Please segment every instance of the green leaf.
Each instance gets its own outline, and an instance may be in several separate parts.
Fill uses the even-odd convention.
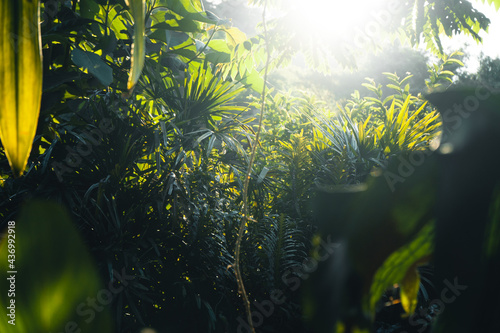
[[[400,90],[401,92],[401,88],[400,87],[393,84],[387,84],[387,87],[395,90],[399,92]]]
[[[240,43],[244,42],[247,38],[246,34],[237,28],[236,27],[232,27],[227,29],[223,29],[223,30],[226,34],[228,42],[234,47],[235,46]]]
[[[0,90],[2,94],[0,101],[0,137],[7,157],[15,177],[21,176],[25,168],[31,149],[37,126],[42,92],[42,57],[40,41],[40,33],[38,1],[22,0],[1,0],[0,5],[0,22],[2,22],[0,33]]]
[[[78,328],[83,332],[112,332],[109,309],[99,300],[104,293],[97,271],[88,252],[74,227],[66,210],[57,204],[43,201],[36,201],[25,205],[16,221],[7,223],[7,229],[2,232],[5,236],[0,245],[0,266],[1,272],[0,287],[5,292],[0,299],[0,331],[6,333],[57,332],[76,332]],[[15,326],[8,323],[10,310],[6,309],[15,299]],[[8,297],[7,292],[10,288],[10,281],[6,278],[15,276],[15,295]],[[98,305],[103,311],[95,312],[88,303],[89,298],[97,299]],[[15,261],[8,262],[8,254],[15,254]],[[18,273],[8,273],[13,271]]]
[[[80,15],[84,18],[90,19],[94,19],[95,15],[99,13],[100,9],[99,5],[94,1],[90,0],[86,0],[88,1],[81,1],[79,2],[80,6]]]
[[[188,35],[186,33],[182,32],[163,30],[158,29],[153,32],[153,33],[149,35],[149,38],[154,39],[156,39],[162,41],[167,44],[167,48],[172,48],[182,44],[189,40],[190,39]]]
[[[244,84],[248,86],[256,92],[260,94],[262,93],[264,85],[264,81],[260,74],[256,71],[252,71],[254,72],[248,73],[246,74],[241,81]]]
[[[140,77],[144,65],[145,55],[145,34],[144,36],[145,28],[144,14],[145,5],[144,0],[127,0],[127,4],[129,7],[134,20],[134,34],[131,55],[131,68],[127,84],[127,89],[131,92]]]
[[[123,10],[120,5],[116,5],[112,7],[108,13],[108,22],[111,22],[111,28],[114,32],[117,38],[120,39],[128,39],[129,37],[126,32],[127,32],[127,28],[124,23],[124,21],[122,15]]]
[[[71,59],[76,65],[85,69],[91,74],[99,80],[102,85],[108,86],[112,83],[113,79],[113,73],[111,67],[104,62],[98,55],[92,52],[82,50],[78,48],[74,48],[71,54]]]
[[[388,257],[377,271],[373,279],[369,295],[369,308],[374,314],[376,304],[387,288],[396,283],[402,284],[402,302],[405,297],[403,308],[410,314],[415,308],[416,304],[416,294],[418,290],[417,280],[420,280],[414,276],[417,265],[424,263],[433,252],[434,223],[430,222],[424,227],[412,241],[403,246]]]
[[[420,285],[420,276],[414,264],[406,273],[403,279],[400,283],[400,293],[401,303],[403,308],[407,314],[413,314],[416,308],[418,301],[417,297]]]
[[[170,30],[182,32],[199,32],[200,30],[197,24],[191,20],[183,18],[184,19],[176,20],[172,19],[165,22],[160,22],[152,26],[151,29],[158,29],[155,31],[162,30]]]
[[[210,62],[215,64],[222,63],[229,63],[231,59],[231,55],[229,53],[219,52],[211,52],[207,54],[206,53],[205,59]]]
[[[230,50],[226,41],[221,39],[213,39],[209,42],[208,46],[211,49],[218,52],[222,52],[226,53],[231,54],[231,50]]]
[[[200,0],[160,0],[159,4],[166,7],[176,13],[182,16],[196,21],[214,24],[218,22],[212,18],[214,18],[211,14],[209,18],[204,10]]]

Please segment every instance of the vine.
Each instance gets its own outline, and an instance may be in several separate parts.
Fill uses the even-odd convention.
[[[262,127],[262,123],[265,110],[266,92],[266,84],[271,55],[267,38],[266,12],[267,4],[267,0],[264,3],[262,17],[263,21],[264,39],[265,47],[267,56],[264,69],[264,82],[262,90],[260,111],[258,127],[252,147],[248,168],[245,177],[243,190],[242,194],[243,198],[243,218],[241,222],[235,247],[235,262],[233,266],[238,286],[238,292],[242,295],[247,317],[247,320],[252,333],[255,333],[255,329],[253,323],[251,313],[250,303],[244,284],[241,272],[240,263],[241,244],[246,226],[249,220],[248,191],[249,183],[251,176],[252,169],[255,158],[258,143]]]

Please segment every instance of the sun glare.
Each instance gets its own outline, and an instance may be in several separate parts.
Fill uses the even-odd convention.
[[[378,19],[379,24],[384,24],[383,20],[387,19],[387,13],[381,17],[376,16],[377,12],[383,11],[386,0],[311,0],[307,1],[299,0],[292,0],[290,9],[295,12],[294,16],[300,18],[299,24],[304,26],[305,30],[312,31],[316,34],[327,35],[331,37],[341,38],[350,35],[356,30],[363,30],[367,28],[364,26],[372,20],[374,21]]]

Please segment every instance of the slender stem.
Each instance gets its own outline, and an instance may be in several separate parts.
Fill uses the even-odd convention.
[[[189,63],[197,59],[205,50],[208,46],[208,45],[212,39],[214,35],[217,31],[218,24],[215,24],[213,31],[210,36],[208,40],[200,51],[191,59],[185,64],[187,65],[191,64]]]
[[[258,127],[252,147],[248,168],[246,173],[242,195],[243,197],[243,218],[240,225],[235,250],[235,262],[234,266],[235,274],[238,286],[238,292],[242,295],[246,311],[248,323],[252,333],[255,333],[251,313],[250,302],[247,294],[245,288],[241,272],[240,263],[240,255],[241,245],[246,225],[249,220],[248,189],[257,148],[262,127],[263,118],[265,110],[266,89],[266,85],[271,55],[267,39],[266,11],[267,5],[267,0],[264,3],[264,7],[262,16],[263,18],[264,40],[267,56],[264,71],[264,83],[261,96],[261,103]]]

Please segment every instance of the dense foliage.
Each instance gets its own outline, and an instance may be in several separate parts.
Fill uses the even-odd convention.
[[[24,274],[39,277],[42,282],[35,286],[21,279],[18,295],[27,305],[18,305],[17,332],[66,330],[72,320],[84,332],[135,332],[148,325],[164,332],[251,332],[234,273],[235,249],[241,221],[246,170],[251,170],[247,196],[250,209],[241,247],[243,281],[251,303],[253,324],[258,332],[356,331],[370,327],[389,332],[400,324],[400,317],[394,322],[386,319],[387,301],[402,300],[396,314],[426,309],[440,289],[432,281],[434,274],[429,265],[435,239],[443,238],[442,226],[434,226],[433,200],[438,200],[435,171],[439,163],[432,157],[406,181],[393,173],[398,161],[414,154],[430,155],[447,136],[445,117],[408,83],[415,78],[404,73],[383,72],[384,84],[369,78],[347,98],[325,103],[308,91],[270,89],[263,100],[264,70],[286,65],[296,51],[303,50],[309,63],[322,69],[322,60],[333,51],[299,35],[300,26],[286,25],[297,13],[286,13],[250,38],[229,21],[205,10],[199,0],[101,0],[67,1],[48,0],[41,3],[41,40],[43,76],[37,79],[43,86],[38,124],[24,174],[21,158],[14,164],[3,135],[0,153],[0,226],[7,228],[9,221],[17,220],[19,253],[34,253],[17,258]],[[396,25],[406,18],[398,32],[414,45],[424,41],[440,60],[428,66],[425,80],[417,83],[432,89],[451,86],[461,54],[444,55],[439,39],[440,28],[448,35],[463,31],[479,39],[478,32],[487,28],[489,21],[466,1],[416,1],[403,2],[387,25],[387,33],[393,34]],[[101,291],[99,284],[119,289],[91,321],[80,313],[78,304]],[[344,65],[353,66],[350,45],[332,53]],[[337,277],[321,263],[346,263],[345,276]],[[488,261],[497,263],[498,243],[491,237]],[[490,83],[496,75],[485,65],[477,77]],[[264,106],[260,138],[254,142],[258,126],[258,111]],[[484,218],[486,228],[497,232],[498,220]],[[431,320],[405,330],[429,329]],[[252,146],[257,145],[255,163],[249,163]],[[6,332],[16,331],[2,320],[0,327]],[[483,199],[488,203],[498,197],[488,192]],[[51,232],[39,227],[42,222],[58,230]],[[453,216],[443,213],[439,216],[448,222]],[[451,315],[436,326],[446,327]],[[50,249],[35,257],[39,247]],[[1,272],[8,271],[2,256]],[[3,302],[0,315],[8,314]],[[21,108],[11,111],[25,116]],[[267,6],[268,1],[252,1]]]

